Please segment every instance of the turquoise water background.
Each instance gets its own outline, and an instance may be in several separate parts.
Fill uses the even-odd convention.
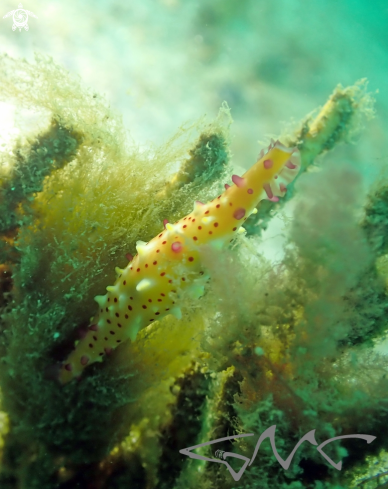
[[[126,124],[136,142],[145,145],[150,141],[160,143],[173,134],[184,121],[196,119],[206,113],[212,119],[225,99],[228,103],[234,119],[232,148],[236,164],[249,168],[259,149],[257,142],[267,135],[278,135],[281,121],[298,120],[323,103],[337,84],[348,85],[363,77],[369,78],[371,91],[380,90],[377,99],[378,116],[368,127],[358,148],[343,150],[342,156],[378,164],[387,153],[386,140],[388,113],[388,3],[384,0],[363,1],[321,0],[199,0],[83,1],[55,1],[39,0],[24,2],[23,8],[32,11],[38,18],[30,18],[28,31],[12,31],[12,20],[2,18],[7,12],[16,8],[17,0],[1,1],[0,24],[0,49],[14,56],[32,60],[34,50],[48,54],[71,71],[80,75],[85,83],[106,96],[113,106],[122,112]]]

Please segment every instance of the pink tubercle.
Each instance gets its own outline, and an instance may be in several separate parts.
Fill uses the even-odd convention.
[[[82,356],[80,361],[83,366],[87,365],[89,361],[89,357],[85,355]]]
[[[290,169],[294,169],[297,168],[297,165],[293,164],[291,161],[287,161],[287,164],[286,162],[285,166]]]
[[[104,348],[105,353],[108,355],[110,355],[112,351],[112,348],[111,347],[108,347]]]
[[[233,213],[233,217],[238,220],[242,219],[245,215],[246,212],[244,208],[239,208]]]
[[[173,252],[178,253],[181,251],[182,251],[183,247],[181,243],[179,242],[174,242],[173,244],[172,242],[171,248]]]
[[[263,186],[264,189],[269,199],[271,199],[273,196],[272,190],[269,184],[270,183],[265,183]]]
[[[231,185],[226,184],[224,185],[226,190],[231,187],[229,186]]]
[[[247,191],[248,194],[253,194],[253,189],[249,188]]]
[[[170,222],[166,219],[164,219],[163,222],[164,229],[166,229],[166,224]]]
[[[80,328],[78,331],[78,335],[80,339],[84,339],[85,338],[87,334],[87,330],[83,328]]]
[[[276,196],[274,196],[271,188],[268,182],[263,185],[263,187],[267,195],[269,200],[273,202],[278,202],[279,200],[280,199]]]
[[[245,179],[237,175],[232,175],[232,180],[233,182],[237,187],[241,188],[245,186]]]
[[[273,165],[273,161],[270,159],[266,159],[263,163],[265,169],[270,169]]]
[[[200,201],[196,201],[194,202],[198,205],[202,205],[200,206],[204,205],[204,203]]]
[[[129,253],[128,252],[125,256],[128,260],[130,263],[133,259],[133,255]]]
[[[66,363],[68,364],[65,364],[64,369],[68,371],[72,371],[72,365],[70,363]]]
[[[97,324],[93,324],[89,326],[89,330],[96,331],[98,331],[98,327]]]

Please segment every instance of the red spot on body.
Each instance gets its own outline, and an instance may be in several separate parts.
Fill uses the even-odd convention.
[[[188,259],[191,263],[194,259],[193,257],[189,257]]]
[[[110,324],[112,322],[108,319],[107,318],[107,323]]]
[[[119,323],[117,323],[117,326],[120,328],[123,326]]]
[[[119,313],[115,313],[116,317],[119,317]]]
[[[199,239],[195,236],[193,238],[193,240],[197,241],[195,240]]]
[[[253,189],[249,188],[247,191],[248,194],[253,194]]]
[[[155,261],[154,260],[153,265],[156,265],[157,263],[157,261]]]
[[[110,333],[111,335],[115,335],[115,332],[114,331],[110,331]]]
[[[184,225],[183,228],[186,228],[187,226],[188,225]]]
[[[210,213],[209,212],[209,210],[204,213],[206,214]]]
[[[130,305],[128,305],[128,308],[131,312],[132,310],[132,306]]]
[[[128,317],[128,314],[125,314],[125,318],[128,319],[129,315]]]
[[[123,283],[124,287],[126,285],[126,281],[124,279]]]
[[[137,268],[137,272],[141,271],[140,270],[140,268]]]
[[[159,275],[162,276],[166,275],[165,274],[165,272],[163,272]]]
[[[166,244],[166,241],[163,241],[162,243],[163,245]]]
[[[90,348],[93,348],[93,344],[91,342],[89,345]]]
[[[148,307],[146,305],[142,305],[142,308],[145,309]]]
[[[218,204],[217,203],[216,208],[219,208],[220,206],[220,204]]]
[[[237,227],[235,227],[234,226],[233,231],[236,231],[237,229]]]
[[[115,296],[114,301],[116,304],[118,300]]]
[[[214,223],[214,227],[218,227],[219,224],[216,222]]]
[[[212,231],[209,231],[210,236],[212,233]]]
[[[97,340],[97,338],[94,334],[93,338],[96,342]]]

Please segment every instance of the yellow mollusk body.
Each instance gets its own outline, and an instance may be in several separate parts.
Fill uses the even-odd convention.
[[[201,246],[208,244],[220,249],[232,239],[252,212],[256,212],[255,206],[265,198],[275,201],[286,192],[286,185],[294,179],[300,167],[299,150],[286,148],[278,142],[271,144],[266,153],[262,152],[257,162],[241,177],[233,175],[232,180],[235,185],[225,185],[225,192],[207,204],[196,202],[192,213],[173,224],[166,223],[163,231],[149,242],[137,242],[137,254],[124,270],[116,269],[118,277],[114,285],[107,287],[107,295],[95,297],[99,308],[84,338],[79,341],[72,352],[61,367],[59,379],[64,384],[79,376],[87,365],[101,360],[121,343],[128,339],[135,340],[139,330],[169,314],[174,314],[180,319],[179,294],[188,287],[195,297],[202,295],[204,282],[207,278],[201,266]]]

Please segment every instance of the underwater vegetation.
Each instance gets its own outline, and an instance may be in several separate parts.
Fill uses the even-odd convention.
[[[119,116],[104,99],[47,57],[38,54],[34,65],[2,55],[0,62],[0,97],[35,116],[36,126],[25,131],[13,147],[0,153],[0,372],[1,489],[244,488],[383,488],[388,434],[388,380],[386,376],[386,356],[376,350],[387,332],[387,251],[388,202],[387,179],[383,177],[364,193],[361,169],[336,159],[336,145],[354,142],[366,120],[373,116],[373,100],[363,80],[348,88],[337,86],[325,104],[264,148],[244,177],[234,175],[229,148],[232,117],[225,103],[212,123],[204,119],[182,126],[164,146],[140,149],[130,139]],[[330,459],[344,462],[341,472],[330,466],[311,444],[301,444],[288,471],[279,465],[267,441],[237,484],[223,465],[190,459],[179,453],[181,449],[232,435],[251,433],[258,435],[220,443],[215,449],[251,456],[260,433],[276,424],[276,447],[284,460],[302,436],[313,429],[318,443],[335,436],[364,433],[377,437],[371,444],[353,438],[328,445],[325,450]],[[268,260],[261,250],[263,232],[286,205],[293,210],[286,228],[284,257],[277,262]],[[183,222],[198,215],[215,235],[194,245],[193,227],[185,232]],[[155,243],[165,238],[170,250],[162,255],[166,268],[147,274],[144,260],[156,257]],[[116,347],[97,336],[91,348],[88,343],[113,317],[123,320],[114,332]],[[170,301],[175,314],[156,314],[158,298]],[[257,168],[262,176],[260,199],[249,177]],[[144,304],[153,309],[153,321],[140,310]],[[183,276],[194,287],[176,286]],[[137,297],[126,292],[126,277]],[[232,215],[225,212],[231,202],[237,206]],[[135,280],[135,265],[145,265]],[[147,304],[138,302],[147,293]]]

